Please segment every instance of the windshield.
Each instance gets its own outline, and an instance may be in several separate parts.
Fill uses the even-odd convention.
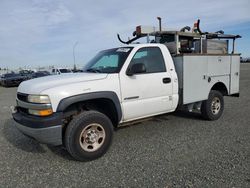
[[[70,73],[72,72],[68,69],[59,69],[61,73]]]
[[[119,73],[120,70],[128,56],[132,49],[132,47],[123,47],[119,48],[116,48],[103,51],[99,52],[92,60],[90,60],[84,68],[84,72],[104,73]]]
[[[25,74],[29,74],[33,73],[33,71],[27,70],[22,70],[20,71],[19,72],[19,73],[25,75]]]

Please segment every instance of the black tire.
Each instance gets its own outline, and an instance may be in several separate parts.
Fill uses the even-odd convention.
[[[204,119],[212,121],[212,120],[216,120],[220,118],[223,112],[224,108],[224,100],[223,96],[220,91],[211,90],[209,94],[209,96],[207,100],[202,102],[201,111],[202,116]],[[215,106],[216,104],[214,103],[219,103],[220,105],[216,107]]]
[[[105,115],[97,111],[86,111],[74,117],[67,127],[64,138],[64,142],[67,150],[71,155],[75,159],[81,161],[86,161],[93,160],[100,157],[105,154],[111,144],[112,140],[113,130],[113,126],[109,118]],[[94,144],[91,145],[90,140],[90,135],[88,139],[88,134],[92,134],[91,129],[92,131],[92,125],[98,127],[94,130],[97,130],[97,134],[93,135],[97,137],[97,141],[95,142],[99,147],[98,149],[94,150]],[[104,135],[102,139],[98,136],[99,132],[99,131]],[[94,151],[85,151],[87,150],[92,150]],[[85,133],[85,137],[80,135],[84,135]],[[83,148],[87,145],[87,148]],[[101,141],[99,144],[99,139]]]

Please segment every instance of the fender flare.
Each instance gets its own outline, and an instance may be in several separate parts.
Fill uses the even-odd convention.
[[[102,91],[100,92],[94,92],[81,94],[72,96],[65,98],[60,101],[56,111],[59,112],[63,112],[66,108],[75,103],[79,102],[83,102],[88,100],[97,99],[107,99],[111,100],[114,104],[117,112],[118,118],[118,122],[121,120],[122,116],[122,111],[120,101],[116,93],[111,91]]]
[[[229,94],[230,90],[227,86],[227,85],[223,80],[222,82],[221,80],[217,82],[212,85],[212,87],[210,87],[210,92],[214,87],[219,86],[225,87],[223,88],[219,87],[221,88],[216,88],[216,90],[220,91],[224,89],[225,89],[226,93],[221,93],[227,96],[231,94],[230,93]]]

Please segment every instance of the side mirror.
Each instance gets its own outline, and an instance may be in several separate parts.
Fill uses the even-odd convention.
[[[128,70],[126,74],[129,76],[131,76],[135,74],[139,74],[144,73],[146,72],[146,68],[144,64],[142,63],[136,63],[138,64],[133,64]]]

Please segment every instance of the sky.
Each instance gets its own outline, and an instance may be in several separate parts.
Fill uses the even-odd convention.
[[[199,18],[202,21],[200,26],[202,30],[211,32],[222,30],[230,34],[239,34],[243,38],[236,41],[236,51],[242,54],[243,57],[250,57],[250,0],[189,0],[170,0],[132,0],[109,0],[105,1],[101,0],[39,0],[0,0],[0,68],[6,68],[13,69],[21,67],[39,67],[52,65],[73,67],[74,62],[73,53],[73,48],[75,45],[75,60],[77,65],[81,67],[99,51],[105,49],[123,45],[117,40],[116,35],[118,32],[125,41],[128,37],[132,37],[132,33],[137,25],[143,25],[158,26],[157,16],[162,17],[162,24],[164,28],[174,28],[179,29],[187,25],[192,27],[194,22]]]

